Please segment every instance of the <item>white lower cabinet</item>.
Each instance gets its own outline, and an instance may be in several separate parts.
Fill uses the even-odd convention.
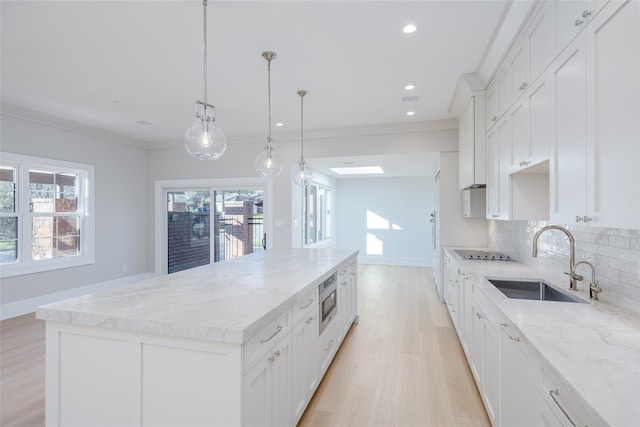
[[[500,325],[501,365],[500,388],[501,400],[500,425],[505,426],[533,427],[539,425],[538,419],[540,411],[538,406],[529,402],[536,402],[537,396],[535,387],[537,378],[533,363],[533,350],[524,336],[514,327],[506,321],[501,321]]]
[[[449,289],[448,300],[455,299],[458,291],[463,314],[458,319],[458,311],[449,310],[453,323],[460,322],[461,326],[459,337],[488,416],[492,425],[505,427],[552,426],[587,426],[605,425],[604,421],[592,409],[537,351],[524,335],[485,293],[473,277],[462,266],[458,272],[458,263],[445,251],[449,276],[463,278],[458,290],[454,287]]]
[[[489,417],[494,426],[499,418],[500,378],[500,350],[498,333],[491,308],[486,302],[478,302],[481,297],[478,289],[473,284],[467,287],[475,295],[470,295],[473,316],[472,325],[473,333],[472,358],[470,362],[475,379]]]
[[[292,425],[291,419],[292,389],[292,371],[291,367],[292,347],[291,333],[289,333],[276,344],[244,377],[243,404],[243,426],[285,426]]]
[[[319,314],[317,305],[315,305],[312,311],[308,312],[306,317],[293,327],[292,336],[293,343],[292,372],[293,425],[298,422],[317,387],[319,383],[319,372],[317,347],[319,326],[318,321]]]

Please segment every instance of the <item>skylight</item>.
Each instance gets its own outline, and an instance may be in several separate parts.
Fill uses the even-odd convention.
[[[337,174],[342,175],[354,175],[363,174],[361,175],[370,174],[382,174],[384,173],[383,169],[379,166],[362,166],[358,167],[344,167],[330,168],[330,170]]]

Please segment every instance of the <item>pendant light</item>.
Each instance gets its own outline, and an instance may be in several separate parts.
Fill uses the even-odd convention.
[[[308,92],[305,90],[300,90],[296,93],[300,96],[301,104],[300,114],[301,120],[300,132],[301,140],[301,154],[300,159],[292,172],[292,176],[294,183],[305,185],[311,181],[313,176],[313,170],[306,165],[304,157],[304,147],[303,120],[304,114],[303,116],[304,97]]]
[[[268,82],[268,117],[269,121],[268,128],[268,135],[264,149],[257,157],[255,163],[256,170],[260,176],[269,177],[277,177],[283,171],[283,162],[279,155],[275,152],[273,140],[271,136],[271,128],[272,124],[271,113],[271,61],[277,57],[277,53],[270,51],[266,51],[261,54],[267,60]]]
[[[203,78],[204,94],[204,101],[196,101],[196,120],[194,124],[185,131],[185,148],[190,155],[199,160],[214,160],[220,158],[223,154],[226,148],[226,138],[221,129],[213,124],[215,120],[215,107],[207,102],[207,6],[208,0],[203,0],[204,54]]]

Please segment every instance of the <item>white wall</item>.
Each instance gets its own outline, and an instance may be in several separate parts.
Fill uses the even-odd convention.
[[[431,123],[418,127],[404,126],[375,129],[370,128],[319,132],[309,131],[305,132],[305,158],[319,157],[397,154],[402,153],[417,153],[447,151],[456,151],[458,146],[457,121],[444,121]],[[155,180],[242,177],[254,177],[256,173],[254,167],[255,158],[263,148],[264,138],[244,138],[252,142],[228,141],[227,150],[221,159],[209,162],[198,161],[190,157],[181,145],[175,148],[149,150],[148,157],[147,182],[148,188],[154,189]],[[296,212],[302,212],[292,208],[292,201],[298,198],[292,185],[291,166],[300,157],[298,135],[277,135],[273,136],[276,143],[276,149],[283,159],[285,166],[282,174],[273,180],[274,201],[273,220],[276,224],[274,228],[273,244],[275,248],[288,248],[294,246],[299,241],[301,217],[295,218]],[[147,263],[150,271],[154,269],[153,249],[155,245],[153,227],[153,212],[149,212],[147,221],[148,251]],[[154,197],[152,190],[147,192],[147,204],[153,207]]]
[[[341,249],[346,248],[359,250],[359,262],[398,265],[429,266],[433,265],[434,252],[432,242],[432,228],[428,217],[433,208],[433,176],[423,177],[344,179],[338,180],[336,203],[336,246]]]
[[[5,309],[7,304],[31,299],[96,283],[118,280],[126,276],[141,274],[147,271],[145,252],[147,248],[145,224],[148,219],[146,176],[146,152],[141,149],[81,133],[9,116],[2,114],[1,151],[95,165],[95,185],[96,231],[95,264],[91,265],[12,277],[3,279],[0,285],[0,301]],[[123,272],[123,265],[127,265],[127,273]]]

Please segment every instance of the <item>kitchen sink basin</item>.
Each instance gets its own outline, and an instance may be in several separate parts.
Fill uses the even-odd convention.
[[[548,301],[574,302],[577,303],[583,302],[581,300],[567,293],[563,292],[543,281],[533,279],[529,280],[525,279],[493,279],[487,278],[488,281],[509,298]]]

